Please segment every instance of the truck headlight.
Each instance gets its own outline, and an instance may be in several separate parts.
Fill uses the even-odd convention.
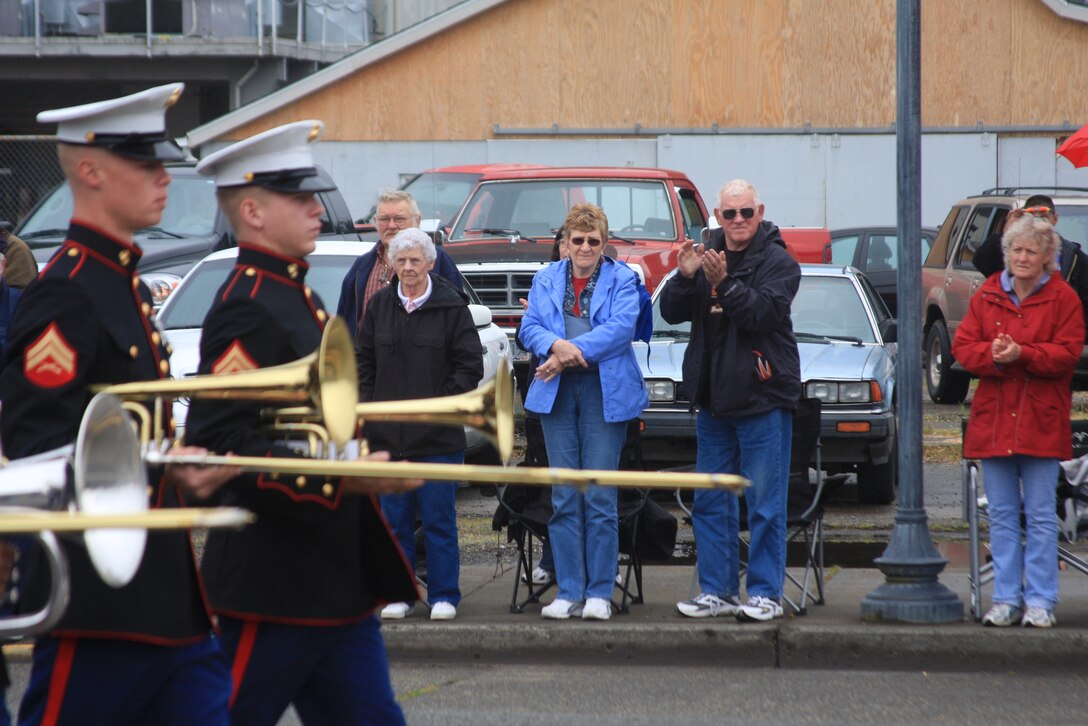
[[[671,402],[675,401],[675,382],[670,380],[647,380],[645,384],[648,394],[650,402]]]

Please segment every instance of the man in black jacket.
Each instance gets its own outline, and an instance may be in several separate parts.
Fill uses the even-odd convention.
[[[271,472],[239,477],[223,489],[224,502],[243,506],[257,514],[257,523],[241,531],[215,531],[209,534],[202,564],[211,606],[219,618],[222,646],[235,679],[231,708],[232,724],[274,724],[291,703],[304,723],[404,723],[390,683],[385,648],[374,609],[383,603],[415,596],[414,583],[397,546],[368,493],[380,489],[373,483],[353,477],[283,476]],[[207,156],[196,171],[216,177],[218,200],[238,238],[238,262],[217,294],[202,328],[200,374],[219,374],[290,363],[317,350],[329,317],[320,299],[306,283],[306,255],[313,251],[323,209],[314,192],[328,190],[318,178],[309,147],[323,129],[320,121],[300,121],[266,131]],[[193,400],[188,420],[187,438],[216,451],[252,456],[299,456],[262,427],[261,402]]]
[[[396,275],[390,284],[372,295],[356,339],[361,401],[402,400],[459,394],[476,388],[484,374],[480,344],[464,295],[439,275],[432,274],[437,252],[429,236],[415,227],[396,233],[387,250]],[[461,595],[459,588],[459,553],[456,514],[456,481],[431,481],[413,493],[382,496],[382,509],[392,526],[411,565],[415,562],[415,525],[417,508],[421,516],[427,565],[427,588],[432,620],[453,620]],[[462,427],[371,422],[363,430],[372,447],[387,449],[394,459],[447,464],[463,464],[466,441]],[[383,619],[402,619],[412,612],[413,604],[408,600],[390,604],[381,613]]]
[[[749,600],[742,606],[739,599],[739,506],[736,496],[722,490],[696,491],[692,513],[701,593],[694,599],[677,603],[678,612],[691,618],[733,614],[740,620],[764,621],[782,617],[781,597],[785,575],[786,507],[793,412],[802,396],[798,350],[789,312],[800,281],[800,268],[787,252],[777,226],[763,220],[764,208],[753,185],[737,179],[720,188],[715,215],[722,228],[713,232],[706,249],[697,249],[689,239],[680,248],[677,273],[668,283],[661,297],[661,314],[668,323],[692,322],[691,337],[683,363],[683,385],[697,409],[697,472],[741,474],[752,482],[745,494],[751,538],[746,588]]]
[[[24,293],[10,329],[7,362],[0,380],[3,415],[0,421],[5,456],[16,458],[39,454],[74,441],[93,386],[169,378],[169,349],[151,319],[151,295],[135,271],[142,253],[134,241],[135,230],[159,224],[171,177],[162,162],[181,160],[184,154],[165,133],[165,112],[179,97],[185,86],[176,82],[120,98],[38,114],[39,123],[57,123],[58,156],[73,196],[73,214],[65,242],[35,282]],[[143,561],[131,583],[115,589],[100,581],[84,546],[63,543],[70,570],[71,596],[69,607],[54,631],[36,638],[30,680],[20,708],[19,723],[183,723],[226,724],[231,679],[214,637],[187,531],[149,532]],[[236,471],[171,465],[151,478],[150,507],[178,507],[180,494],[190,486],[216,486]],[[48,572],[37,567],[21,585],[23,602],[34,610],[48,594]]]
[[[1021,217],[1028,213],[1045,218],[1053,227],[1057,225],[1058,215],[1052,198],[1044,194],[1036,194],[1027,198],[1023,207],[1009,211],[1000,230],[993,233],[976,249],[972,258],[972,262],[976,268],[987,277],[1005,268],[1004,256],[1001,241],[1004,230]],[[1058,260],[1063,278],[1077,293],[1081,300],[1086,319],[1088,319],[1088,257],[1077,243],[1062,237]]]

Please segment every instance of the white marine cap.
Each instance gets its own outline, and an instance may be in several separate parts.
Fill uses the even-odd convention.
[[[200,174],[216,176],[216,187],[257,186],[284,193],[331,191],[335,186],[320,179],[312,157],[311,145],[320,135],[324,124],[318,120],[306,120],[283,125],[258,134],[215,152],[200,161],[195,168]]]
[[[177,100],[184,88],[184,83],[173,83],[152,88],[123,97],[66,108],[44,111],[37,115],[37,121],[44,124],[58,123],[56,139],[64,143],[101,147],[130,158],[169,161],[183,160],[184,154],[180,148],[166,133],[165,113]]]

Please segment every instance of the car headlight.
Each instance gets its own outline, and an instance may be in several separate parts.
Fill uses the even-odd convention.
[[[650,402],[671,402],[675,401],[675,382],[670,380],[647,380],[645,383]]]
[[[160,272],[141,275],[141,280],[150,288],[153,304],[155,308],[160,307],[166,299],[180,283],[182,278],[176,274]]]
[[[825,403],[840,403],[845,404],[868,403],[881,400],[883,397],[878,382],[871,380],[863,381],[808,381],[805,386],[806,396],[810,398],[816,398]]]

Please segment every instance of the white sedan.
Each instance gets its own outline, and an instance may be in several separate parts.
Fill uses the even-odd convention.
[[[190,271],[179,286],[169,297],[155,319],[172,348],[171,367],[176,377],[194,376],[199,365],[199,349],[202,324],[216,292],[234,266],[238,249],[228,249],[208,255]],[[315,251],[306,258],[310,268],[305,279],[320,297],[329,311],[336,311],[342,282],[348,270],[358,256],[372,250],[373,242],[319,240]],[[509,338],[493,323],[490,310],[480,303],[475,293],[466,283],[466,291],[471,301],[469,306],[482,346],[484,382],[494,376],[500,365],[511,371],[512,362]],[[466,458],[481,457],[497,462],[495,451],[476,430],[466,427],[467,443]],[[180,433],[183,429],[188,403],[186,398],[174,403],[174,417]]]

